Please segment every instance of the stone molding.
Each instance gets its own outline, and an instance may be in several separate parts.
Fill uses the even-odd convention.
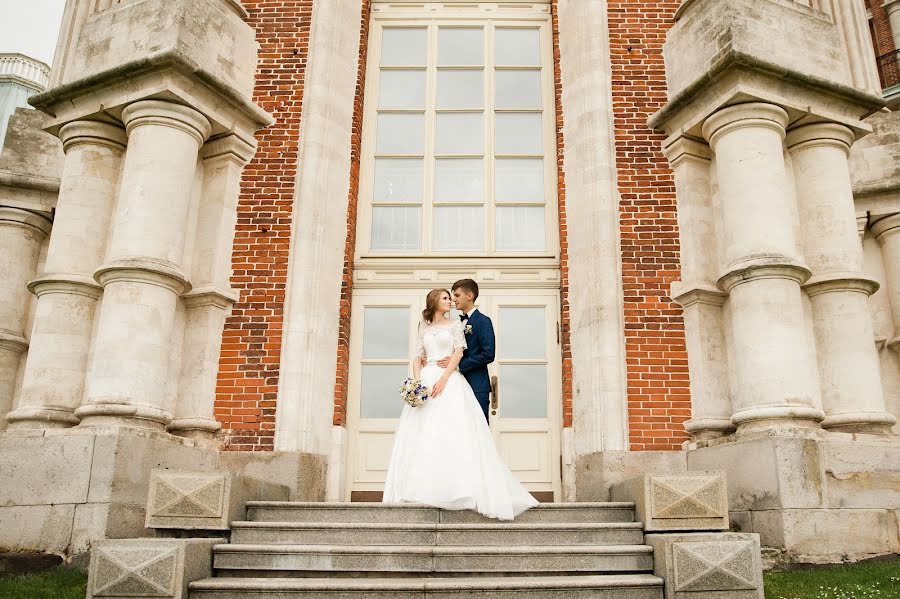
[[[34,212],[24,209],[5,206],[0,206],[0,226],[16,226],[33,230],[43,237],[49,234],[52,226],[52,221],[46,217]]]
[[[810,298],[825,293],[849,291],[861,293],[869,296],[875,293],[880,287],[880,283],[874,278],[860,272],[832,272],[811,276],[802,286]]]
[[[727,297],[727,293],[714,286],[702,283],[686,283],[679,281],[673,281],[670,290],[672,301],[686,308],[695,304],[703,304],[720,307],[723,306]]]
[[[87,599],[121,599],[137,597],[154,597],[168,599],[189,599],[188,583],[212,576],[212,550],[214,545],[226,542],[224,538],[204,539],[152,539],[102,540],[97,542],[91,553]]]
[[[150,428],[157,429],[169,425],[173,418],[171,413],[159,407],[143,404],[126,404],[113,400],[106,401],[99,399],[92,399],[90,404],[82,405],[74,411],[74,416],[79,422],[93,416],[96,420],[90,424],[94,426],[101,426],[107,422],[103,419],[109,419],[109,424],[120,425],[123,419],[135,421],[135,426],[141,426],[141,421],[150,421]]]
[[[737,286],[754,280],[767,279],[784,279],[794,281],[801,285],[811,277],[811,272],[807,267],[796,263],[789,257],[768,255],[751,258],[753,259],[741,263],[720,277],[717,283],[718,288],[729,294]]]
[[[185,307],[189,309],[204,306],[214,306],[223,309],[229,309],[232,305],[238,301],[238,294],[234,289],[220,287],[216,285],[207,285],[200,287],[194,288],[182,295]]]
[[[883,411],[865,411],[858,410],[849,412],[842,412],[834,414],[828,414],[821,422],[822,427],[828,429],[858,427],[863,426],[871,429],[880,425],[884,427],[883,433],[889,433],[889,429],[896,423],[896,418],[892,415]]]
[[[727,530],[729,526],[726,477],[724,471],[698,471],[672,475],[656,474],[645,474],[612,486],[610,490],[611,501],[635,501],[635,519],[643,522],[645,531],[716,531]]]
[[[691,434],[693,440],[699,440],[711,437],[718,437],[735,431],[735,427],[730,418],[693,418],[684,423],[684,427],[685,431]]]
[[[883,245],[885,237],[900,233],[900,213],[895,213],[878,219],[873,221],[870,228],[877,241]]]
[[[685,136],[679,136],[673,141],[662,148],[663,153],[670,162],[673,169],[677,168],[679,164],[686,160],[695,160],[708,163],[712,160],[713,154],[711,149],[706,141],[692,138]]]
[[[124,150],[127,144],[127,132],[122,127],[97,121],[80,120],[68,123],[60,128],[58,135],[63,144],[63,151],[67,153],[74,146],[82,144],[91,144],[104,145],[119,150]]]
[[[760,542],[759,535],[754,533],[707,533],[677,534],[648,534],[644,540],[654,548],[654,574],[665,579],[665,599],[757,599],[764,599]]]
[[[75,294],[95,299],[99,298],[102,293],[102,288],[92,277],[71,273],[50,273],[44,272],[28,283],[28,289],[38,297],[52,293]]]
[[[746,127],[760,127],[772,129],[784,138],[789,120],[787,112],[779,106],[763,102],[752,102],[730,106],[718,111],[707,118],[702,127],[703,137],[708,140],[710,146],[715,146],[717,140],[727,133]]]
[[[792,151],[800,150],[820,145],[838,147],[843,150],[849,156],[850,148],[856,140],[856,135],[849,127],[836,123],[816,123],[791,128],[787,133],[785,141],[787,148]]]
[[[139,127],[149,125],[165,126],[172,127],[190,134],[197,142],[200,147],[209,136],[212,128],[211,123],[204,115],[190,107],[174,103],[155,100],[141,100],[125,107],[122,113],[122,117],[128,137],[132,135],[134,130]]]
[[[28,348],[28,340],[24,337],[8,331],[0,330],[0,349],[11,351],[20,354],[25,352]]]
[[[818,428],[818,423],[825,419],[825,414],[821,409],[804,404],[782,403],[780,404],[769,404],[757,407],[756,406],[740,410],[732,414],[731,421],[735,426],[756,421],[777,420],[792,420],[792,426],[802,428]]]
[[[146,283],[168,289],[179,295],[188,292],[191,288],[191,284],[178,266],[167,261],[148,258],[126,258],[102,265],[95,271],[94,277],[97,282],[104,287],[111,283],[121,281]]]
[[[219,159],[228,159],[234,162],[239,166],[243,167],[252,160],[257,148],[256,140],[251,143],[233,134],[208,140],[203,146],[200,151],[200,156],[204,161],[209,162]]]

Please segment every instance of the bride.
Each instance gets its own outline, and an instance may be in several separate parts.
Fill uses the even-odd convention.
[[[428,292],[416,353],[412,361],[413,375],[430,388],[430,399],[418,407],[405,406],[401,415],[389,466],[383,499],[387,503],[414,502],[452,510],[475,510],[488,517],[509,520],[538,503],[513,476],[497,453],[487,422],[470,386],[457,368],[466,347],[465,333],[461,321],[447,317],[452,307],[450,292],[443,288]],[[440,368],[436,363],[446,356],[452,356],[446,369]]]

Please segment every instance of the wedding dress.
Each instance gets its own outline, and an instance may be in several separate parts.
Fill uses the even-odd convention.
[[[420,407],[403,407],[389,465],[383,498],[386,503],[414,502],[452,510],[474,510],[488,517],[509,520],[537,503],[506,467],[496,450],[488,424],[471,388],[464,376],[455,370],[450,376],[444,389],[437,398],[430,398]],[[451,324],[422,325],[416,357],[423,356],[428,360],[419,377],[430,390],[445,371],[435,363],[466,344],[462,324],[458,321],[446,321]]]

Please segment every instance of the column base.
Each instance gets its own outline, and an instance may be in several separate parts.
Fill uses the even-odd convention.
[[[693,419],[684,423],[685,430],[691,435],[692,441],[702,441],[726,436],[734,432],[736,428],[729,418],[704,418],[702,419]]]
[[[825,417],[824,411],[807,405],[778,404],[749,408],[739,411],[732,415],[731,421],[737,428],[737,433],[742,433],[769,430],[798,429],[811,429],[816,430],[820,428],[819,424]]]
[[[216,434],[222,427],[221,423],[215,420],[206,418],[184,418],[173,420],[167,427],[168,432],[180,437],[193,439],[203,441],[214,441]]]
[[[891,428],[896,424],[896,419],[893,415],[882,412],[866,412],[858,411],[833,414],[829,414],[821,423],[822,428],[837,432],[878,434],[893,435]]]
[[[7,430],[40,429],[54,429],[69,428],[79,424],[79,419],[73,414],[72,409],[45,407],[23,407],[10,412],[6,417],[8,424]]]
[[[152,406],[117,403],[96,403],[80,407],[75,412],[75,416],[80,419],[79,427],[114,426],[123,426],[149,429],[159,431],[165,431],[167,425],[173,420],[169,412]]]

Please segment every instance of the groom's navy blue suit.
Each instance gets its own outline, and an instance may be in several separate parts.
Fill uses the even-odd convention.
[[[495,360],[495,336],[491,320],[476,309],[464,323],[464,327],[471,326],[471,333],[465,335],[467,347],[459,364],[458,368],[472,388],[487,420],[489,420],[489,398],[491,387],[487,366]]]

